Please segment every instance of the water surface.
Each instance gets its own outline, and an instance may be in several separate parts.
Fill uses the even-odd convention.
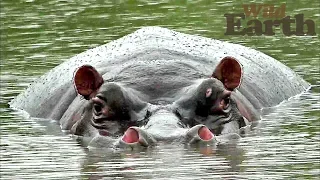
[[[320,84],[319,62],[320,56],[319,28],[320,2],[311,0],[293,1],[265,1],[265,3],[274,4],[286,3],[286,15],[293,16],[302,12],[305,18],[314,20],[317,27],[317,36],[310,37],[284,36],[280,28],[275,29],[276,36],[224,36],[226,24],[224,13],[243,13],[242,4],[251,1],[215,1],[203,0],[191,1],[187,0],[179,1],[163,0],[159,1],[145,0],[115,0],[106,2],[98,0],[86,1],[82,0],[73,2],[60,0],[49,1],[29,0],[2,0],[0,13],[1,47],[0,57],[1,61],[1,108],[0,175],[1,179],[164,179],[320,179],[320,101],[320,86],[313,86],[313,89],[289,100],[274,108],[266,109],[259,126],[236,144],[232,144],[216,148],[199,149],[186,147],[182,145],[161,143],[155,147],[139,152],[88,149],[81,146],[73,136],[61,132],[56,122],[29,118],[9,108],[7,103],[21,92],[35,79],[60,63],[81,52],[124,36],[143,26],[156,25],[173,29],[181,32],[219,39],[244,45],[261,51],[279,60],[291,68],[309,82],[314,85]]]

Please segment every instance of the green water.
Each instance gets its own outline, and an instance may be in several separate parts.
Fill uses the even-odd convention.
[[[155,1],[139,0],[87,1],[72,1],[58,0],[54,1],[34,0],[2,0],[0,13],[1,47],[0,57],[1,61],[1,108],[0,175],[1,179],[113,179],[117,177],[124,179],[314,179],[320,179],[320,102],[320,74],[319,70],[320,56],[319,49],[320,19],[320,2],[311,0],[293,1],[264,1],[265,4],[273,4],[278,7],[282,3],[286,3],[286,15],[292,16],[303,13],[305,19],[313,20],[316,25],[316,36],[284,36],[280,27],[275,28],[275,36],[225,36],[226,24],[225,13],[243,13],[242,4],[252,3],[245,1],[169,0]],[[259,128],[251,133],[234,146],[203,150],[188,148],[179,145],[161,144],[155,148],[140,152],[102,152],[98,150],[89,150],[80,146],[72,136],[63,134],[55,123],[23,117],[8,107],[8,102],[21,92],[35,79],[57,65],[75,55],[86,50],[119,38],[136,30],[143,26],[153,26],[155,25],[165,27],[181,32],[213,38],[244,45],[261,51],[279,60],[291,68],[314,86],[311,92],[306,92],[275,108],[263,116]],[[267,18],[258,17],[263,22]]]

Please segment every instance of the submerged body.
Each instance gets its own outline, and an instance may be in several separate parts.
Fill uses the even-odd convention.
[[[105,136],[123,136],[122,140],[131,143],[140,138],[145,139],[146,143],[159,139],[175,138],[186,132],[184,131],[199,125],[207,127],[211,131],[194,131],[204,138],[210,139],[210,133],[217,135],[232,133],[239,133],[239,129],[258,119],[261,108],[273,106],[307,89],[310,85],[302,79],[287,67],[274,59],[264,54],[242,46],[196,36],[188,35],[157,27],[146,27],[115,41],[80,54],[63,63],[42,77],[10,103],[12,107],[27,111],[32,116],[59,120],[62,128],[78,135],[93,137],[99,134]]]

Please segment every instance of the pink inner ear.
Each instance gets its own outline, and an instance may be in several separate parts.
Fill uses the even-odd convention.
[[[74,76],[74,84],[76,88],[78,93],[84,96],[89,96],[98,90],[103,83],[103,79],[101,75],[96,71],[96,69],[89,65],[84,65],[77,69]]]
[[[227,89],[232,90],[236,88],[240,85],[242,76],[242,69],[240,64],[235,58],[231,57],[224,57],[216,68],[212,75],[212,77],[219,79],[224,85]]]

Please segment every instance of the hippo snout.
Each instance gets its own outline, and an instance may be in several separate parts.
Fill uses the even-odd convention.
[[[164,141],[176,140],[184,135],[187,130],[183,124],[182,125],[180,118],[170,109],[172,108],[161,108],[152,113],[152,115],[149,119],[148,123],[143,127],[142,128],[147,132],[151,134],[157,140],[166,140]]]
[[[155,142],[164,140],[166,141],[182,139],[186,133],[187,129],[181,126],[180,120],[170,109],[166,108],[158,108],[152,112],[152,114],[149,118],[148,122],[145,126],[139,127],[134,126],[130,127],[126,130],[124,134],[119,140],[119,147],[128,147],[132,148],[143,147],[147,147],[153,145]]]

